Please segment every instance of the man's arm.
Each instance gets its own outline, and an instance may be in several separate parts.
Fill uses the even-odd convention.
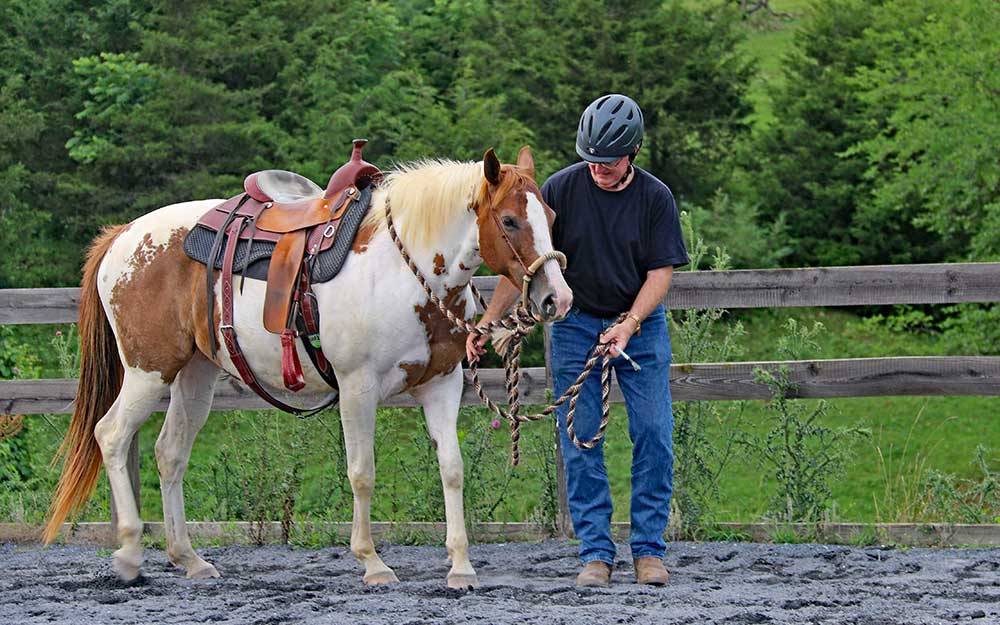
[[[500,277],[497,286],[484,314],[476,326],[484,326],[501,318],[521,296],[521,290],[505,277]],[[469,362],[476,362],[485,351],[484,345],[489,338],[488,335],[477,336],[469,333],[466,344],[466,351]]]
[[[619,349],[625,349],[631,337],[639,328],[639,324],[663,301],[670,287],[673,271],[672,265],[647,271],[646,279],[629,311],[629,317],[609,329],[602,335],[601,342],[615,344],[611,354],[617,357]]]

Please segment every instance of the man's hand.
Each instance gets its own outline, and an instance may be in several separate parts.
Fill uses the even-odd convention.
[[[488,334],[479,335],[471,333],[467,336],[466,347],[466,355],[470,364],[478,361],[481,355],[486,353],[485,345],[489,338]]]
[[[635,325],[631,319],[625,319],[625,320],[611,327],[600,335],[600,344],[612,344],[611,355],[615,357],[619,356],[619,351],[626,348],[631,337],[634,333],[635,329]]]

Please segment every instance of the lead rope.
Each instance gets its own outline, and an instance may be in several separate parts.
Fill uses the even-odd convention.
[[[509,422],[511,431],[511,465],[518,466],[519,458],[520,423],[539,420],[553,414],[568,398],[571,402],[567,416],[567,433],[576,446],[586,449],[594,448],[604,435],[610,419],[610,345],[596,342],[582,372],[573,383],[556,401],[537,413],[521,416],[519,393],[521,347],[523,340],[539,320],[528,311],[528,293],[533,276],[544,263],[551,259],[557,260],[565,270],[566,256],[557,251],[550,251],[538,257],[526,270],[522,285],[522,298],[513,311],[504,317],[481,327],[472,324],[452,312],[434,292],[404,247],[394,227],[389,199],[385,198],[385,210],[387,229],[401,256],[432,302],[455,327],[477,336],[488,335],[501,328],[511,332],[510,346],[503,356],[509,409],[505,410],[489,398],[482,386],[478,372],[478,362],[469,363],[473,386],[481,400],[493,413]],[[598,359],[602,359],[601,381],[602,393],[602,417],[596,434],[590,441],[579,441],[574,428],[574,416],[578,398],[584,382],[595,366]],[[487,305],[478,289],[470,282],[471,290],[485,311]]]

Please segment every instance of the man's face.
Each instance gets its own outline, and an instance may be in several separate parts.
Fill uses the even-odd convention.
[[[615,188],[628,171],[629,165],[629,160],[627,156],[609,163],[588,163],[588,167],[591,175],[596,184],[601,188],[610,189]]]

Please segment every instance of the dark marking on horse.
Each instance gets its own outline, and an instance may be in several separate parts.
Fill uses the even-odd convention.
[[[441,253],[437,253],[434,257],[434,274],[439,276],[446,273],[445,262],[445,258]]]
[[[128,261],[132,271],[131,275],[120,278],[113,288],[110,301],[125,362],[131,367],[150,372],[159,372],[164,382],[170,383],[193,354],[195,345],[189,310],[184,307],[187,298],[178,296],[191,291],[191,267],[193,263],[183,251],[183,242],[189,228],[181,227],[174,230],[167,242],[154,246],[151,234],[147,233]]]
[[[429,299],[422,305],[415,305],[414,309],[425,330],[430,352],[429,360],[422,362],[400,362],[399,367],[405,371],[407,388],[412,388],[423,384],[437,376],[449,373],[460,363],[465,354],[465,344],[467,333],[455,327]],[[447,308],[457,316],[464,318],[466,302],[464,296],[465,286],[449,289],[444,299]]]
[[[363,254],[368,248],[368,246],[375,233],[375,228],[369,224],[363,222],[356,235],[352,244],[352,251],[357,254]]]

